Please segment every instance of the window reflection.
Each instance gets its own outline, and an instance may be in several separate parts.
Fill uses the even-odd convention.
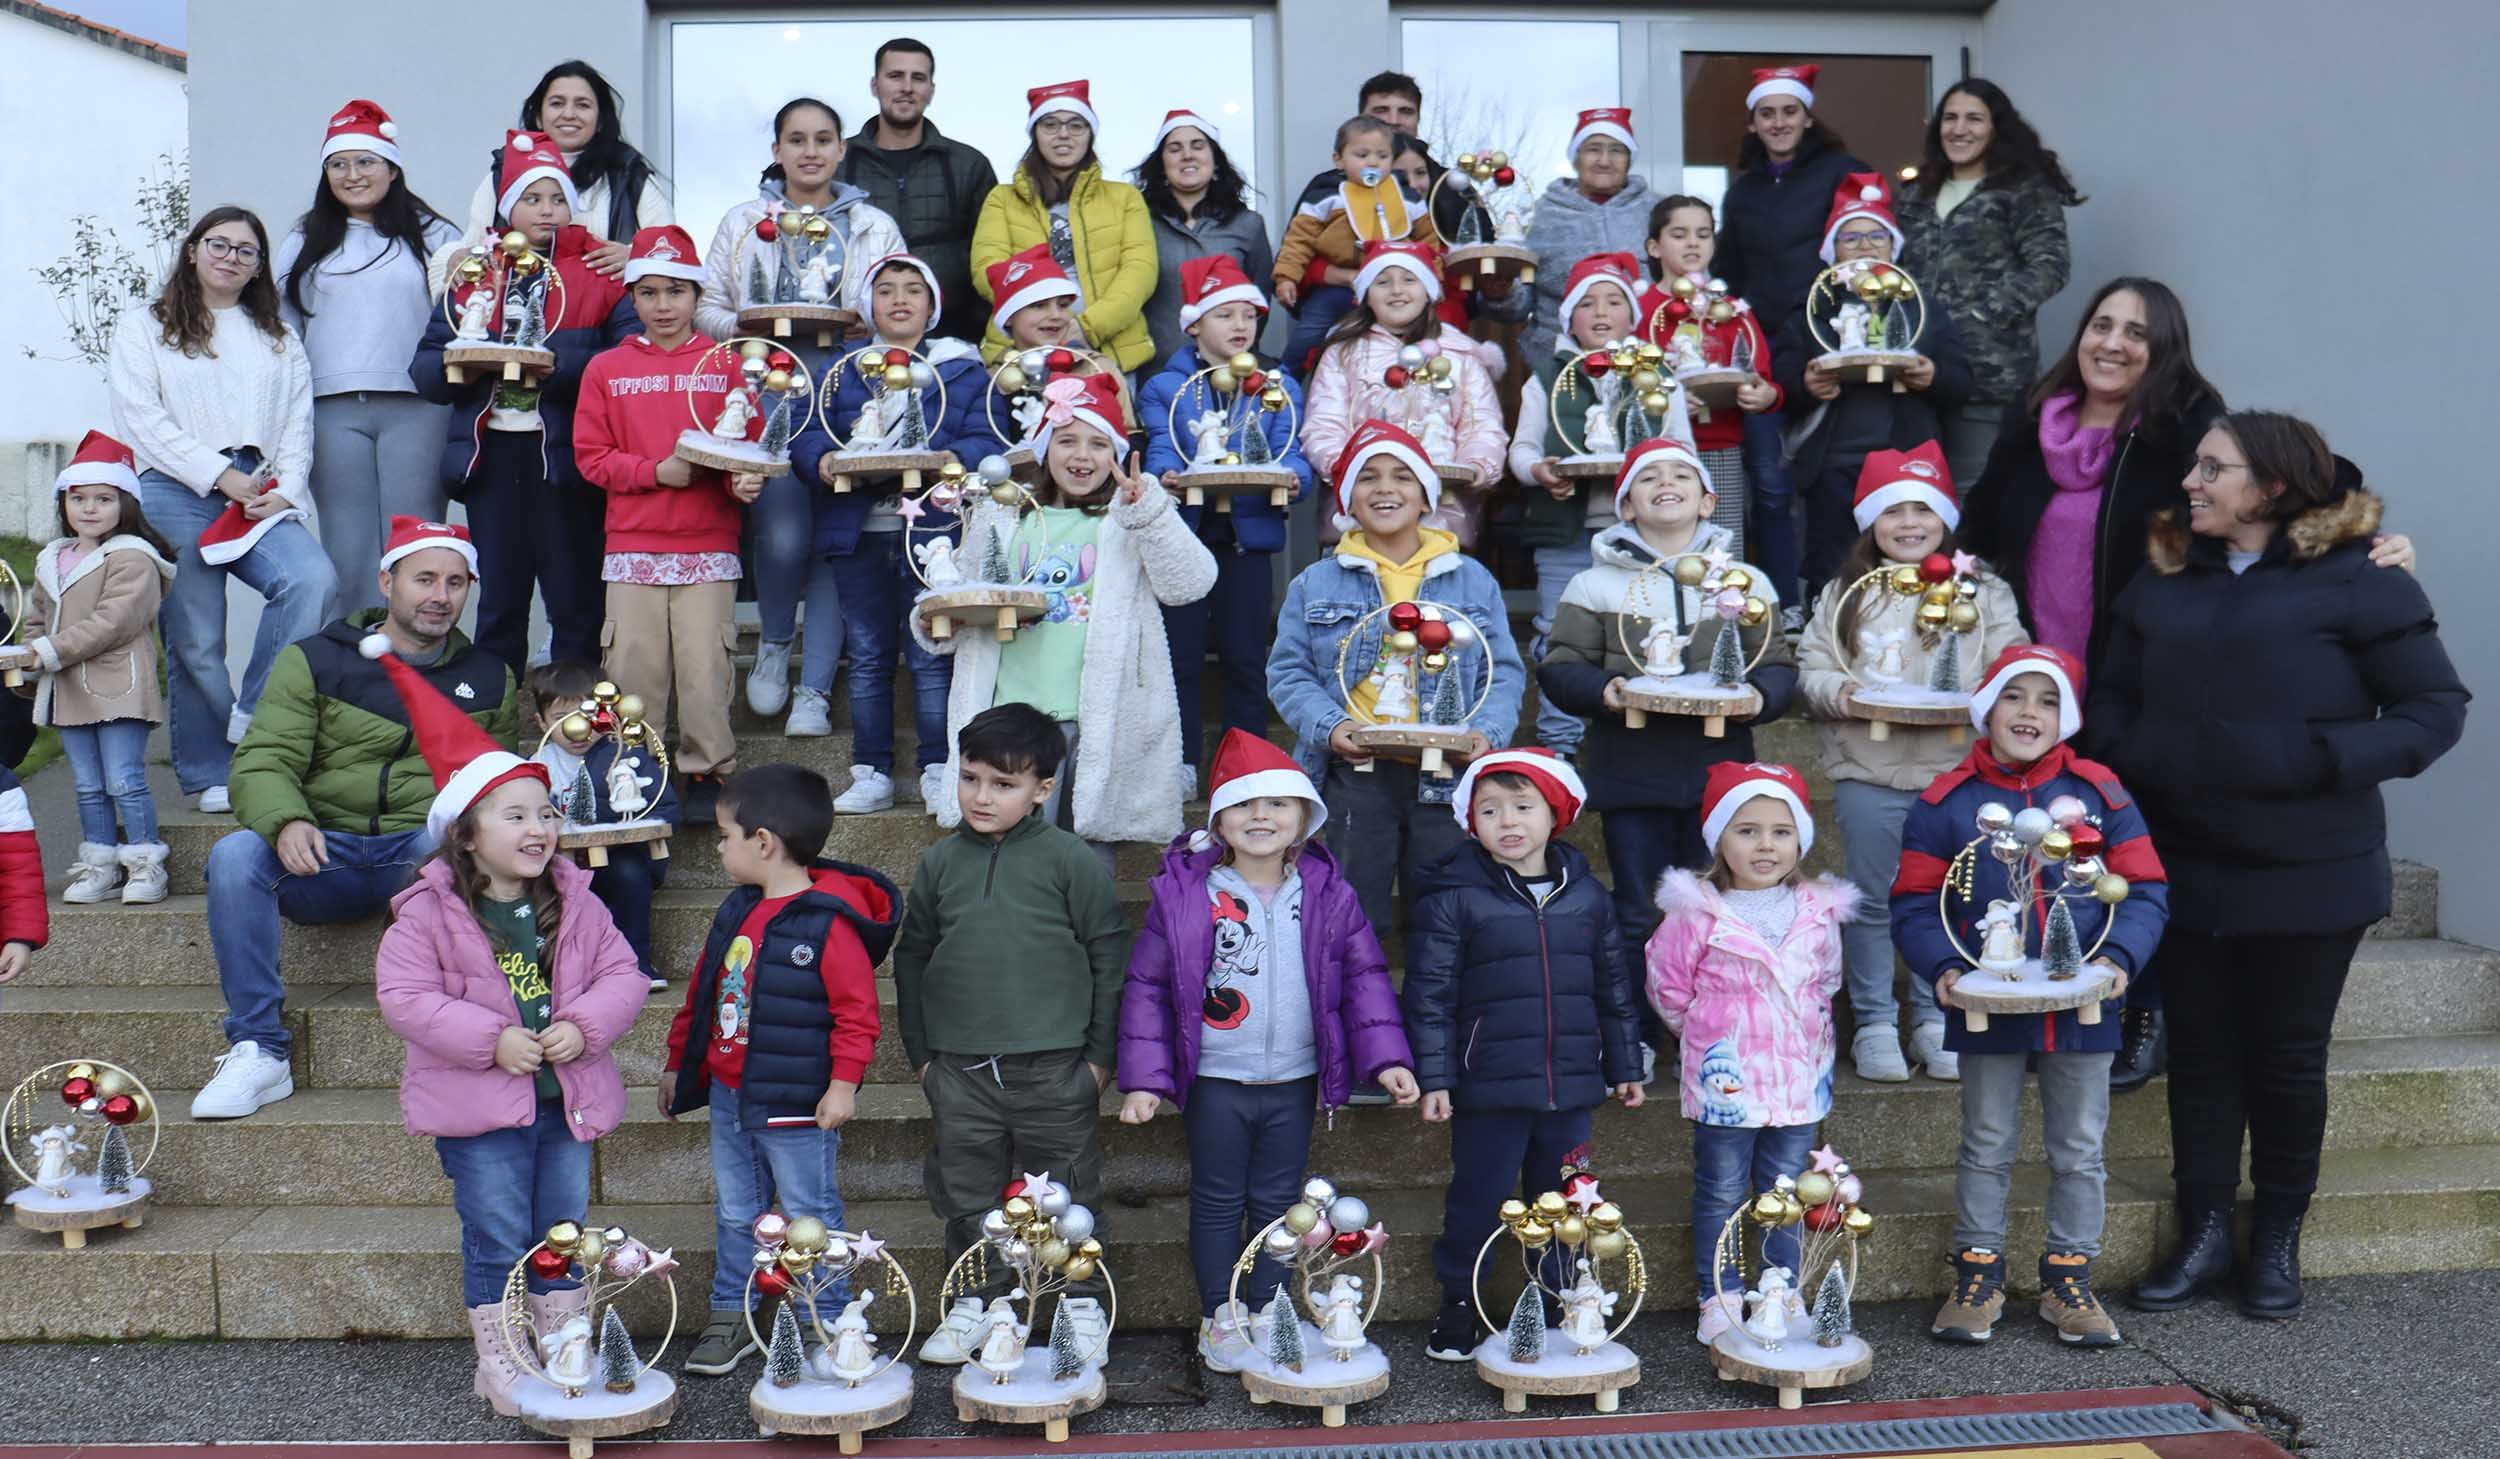
[[[1460,151],[1506,150],[1523,180],[1537,189],[1571,171],[1566,151],[1579,110],[1619,104],[1620,37],[1617,23],[1602,21],[1410,20],[1401,21],[1401,70],[1415,76],[1424,93],[1422,130],[1440,160],[1448,164]]]

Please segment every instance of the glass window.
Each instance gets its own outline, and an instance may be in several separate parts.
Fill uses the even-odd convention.
[[[1919,161],[1930,104],[1931,60],[1928,56],[1803,55],[1792,52],[1768,53],[1685,52],[1682,61],[1685,153],[1683,175],[1684,191],[1718,204],[1747,135],[1745,98],[1755,69],[1812,62],[1820,65],[1814,112],[1820,123],[1845,140],[1848,151],[1891,175]]]
[[[1171,19],[1114,18],[937,20],[898,14],[875,20],[678,22],[670,26],[672,147],[671,176],[677,213],[701,242],[730,207],[754,195],[756,177],[770,161],[770,129],[774,112],[792,96],[814,95],[835,107],[852,133],[875,111],[867,88],[877,45],[903,34],[921,40],[935,52],[935,96],[928,114],[944,133],[982,148],[1005,180],[1025,150],[1026,88],[1080,78],[1091,81],[1090,100],[1103,125],[1096,146],[1107,176],[1120,180],[1148,153],[1165,112],[1184,105],[1206,116],[1221,130],[1232,163],[1255,185],[1258,124],[1253,78],[1254,23],[1248,17]]]
[[[1620,41],[1618,24],[1609,21],[1411,20],[1401,21],[1402,70],[1416,77],[1425,96],[1421,126],[1438,159],[1447,165],[1462,151],[1505,150],[1523,180],[1540,191],[1549,181],[1572,173],[1566,151],[1579,110],[1620,104]],[[1557,77],[1572,78],[1567,87],[1553,84]]]

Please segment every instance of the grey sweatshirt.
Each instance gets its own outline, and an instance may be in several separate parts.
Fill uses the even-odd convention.
[[[1230,866],[1218,866],[1208,880],[1216,920],[1215,957],[1206,981],[1209,995],[1227,991],[1240,997],[1241,1021],[1227,1029],[1210,1018],[1202,1031],[1197,1076],[1247,1083],[1273,1083],[1309,1077],[1317,1072],[1317,1045],[1302,952],[1301,917],[1302,884],[1298,873],[1288,868],[1286,882],[1266,901]]]
[[[1570,177],[1554,180],[1539,199],[1525,244],[1539,254],[1533,286],[1514,289],[1505,302],[1483,305],[1483,312],[1495,318],[1528,321],[1520,345],[1524,360],[1541,360],[1553,351],[1558,331],[1558,314],[1573,267],[1593,254],[1627,252],[1648,272],[1646,226],[1649,213],[1659,195],[1636,173],[1622,190],[1601,204],[1584,196]]]
[[[310,317],[298,313],[287,300],[286,277],[304,246],[304,233],[300,225],[281,242],[272,268],[285,321],[305,341],[315,397],[361,391],[414,393],[408,367],[435,307],[428,291],[425,259],[412,256],[395,240],[386,240],[367,223],[351,220],[340,244],[303,283],[302,296]],[[428,252],[440,249],[457,240],[457,230],[439,219],[426,227]]]

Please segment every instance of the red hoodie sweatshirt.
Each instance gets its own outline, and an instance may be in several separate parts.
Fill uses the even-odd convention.
[[[680,433],[718,416],[734,376],[735,361],[729,351],[713,352],[698,380],[692,371],[715,343],[697,331],[674,350],[662,351],[640,333],[593,358],[583,373],[574,427],[575,464],[585,480],[607,491],[606,552],[699,553],[738,551],[742,506],[729,492],[726,474],[695,467],[690,485],[676,489],[657,484],[656,466],[673,454]]]

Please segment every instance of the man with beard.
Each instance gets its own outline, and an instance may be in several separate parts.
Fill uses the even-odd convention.
[[[975,291],[970,262],[971,241],[984,201],[998,182],[991,161],[976,148],[943,136],[925,114],[934,91],[934,58],[925,43],[898,37],[877,48],[870,87],[879,111],[852,138],[835,175],[867,192],[872,203],[895,219],[911,251],[938,274],[943,311],[931,333],[978,344],[988,320],[985,300]]]

